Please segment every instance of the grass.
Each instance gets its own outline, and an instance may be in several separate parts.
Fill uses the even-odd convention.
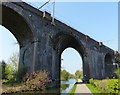
[[[91,84],[86,84],[86,85],[94,95],[97,95],[101,92],[99,91]]]
[[[9,86],[21,86],[23,84],[19,82],[7,82],[9,83],[5,83],[4,85]]]
[[[74,84],[73,88],[71,90],[69,95],[74,95],[77,85],[78,84]]]

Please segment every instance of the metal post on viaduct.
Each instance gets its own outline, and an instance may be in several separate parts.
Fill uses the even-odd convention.
[[[49,75],[50,79],[52,79],[56,80],[52,85],[54,86],[60,84],[60,80],[61,60],[61,54],[66,48],[71,47],[78,51],[78,52],[81,56],[83,61],[83,75],[86,75],[85,78],[86,81],[90,79],[90,78],[99,79],[103,79],[107,77],[112,78],[113,76],[113,72],[115,68],[112,63],[113,63],[114,59],[114,51],[101,43],[96,41],[88,36],[78,31],[55,19],[55,24],[51,24],[51,20],[52,18],[49,13],[45,12],[43,12],[35,8],[24,2],[2,2],[2,4],[0,4],[0,7],[2,7],[2,26],[3,26],[10,30],[10,31],[15,37],[19,43],[20,47],[20,52],[19,67],[20,69],[23,65],[27,70],[27,72],[38,71],[45,70],[49,72],[51,74]]]

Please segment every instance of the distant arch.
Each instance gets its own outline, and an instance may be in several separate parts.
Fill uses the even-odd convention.
[[[105,74],[106,78],[109,77],[107,78],[112,78],[113,77],[112,73],[113,73],[112,69],[113,71],[113,63],[112,59],[113,59],[111,54],[109,53],[108,52],[105,56],[104,62],[105,64]]]
[[[105,64],[108,65],[114,63],[112,61],[112,57],[110,53],[107,53],[105,56]]]

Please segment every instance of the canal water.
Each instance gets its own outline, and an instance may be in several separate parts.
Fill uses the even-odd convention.
[[[35,92],[28,92],[28,93],[61,93],[61,95],[64,93],[65,94],[66,93],[66,94],[69,93],[72,88],[76,82],[76,79],[69,79],[68,81],[61,81],[61,88],[60,89],[59,88],[51,88],[51,89],[48,89],[44,91],[38,91],[37,92],[35,91]],[[57,95],[57,94],[56,94]],[[59,95],[60,95],[60,94]]]
[[[69,93],[72,88],[76,82],[76,79],[70,79],[67,81],[61,81],[61,91],[59,92],[64,93]]]

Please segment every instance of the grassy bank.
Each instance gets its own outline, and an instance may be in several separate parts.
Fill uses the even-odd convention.
[[[97,94],[99,93],[104,94],[117,95],[118,93],[119,91],[120,93],[118,86],[118,79],[110,79],[96,80],[91,79],[89,80],[90,84],[86,84],[91,91],[92,93]]]
[[[24,84],[21,82],[8,82],[3,85],[8,86],[20,86]]]
[[[98,95],[98,93],[101,93],[91,84],[86,84],[86,85],[94,95]]]
[[[74,95],[77,85],[78,84],[74,84],[74,85],[70,92],[70,95]]]
[[[74,84],[74,85],[70,92],[70,95],[74,95],[77,85],[78,84]]]

